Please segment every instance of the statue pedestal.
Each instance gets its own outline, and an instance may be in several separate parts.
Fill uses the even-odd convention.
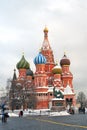
[[[52,101],[52,106],[51,110],[61,112],[59,111],[64,111],[65,109],[65,100],[61,98],[53,98]]]

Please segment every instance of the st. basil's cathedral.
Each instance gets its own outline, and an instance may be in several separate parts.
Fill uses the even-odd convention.
[[[17,63],[17,65],[16,66],[18,70],[18,78],[16,75],[16,70],[14,69],[13,79],[12,79],[10,92],[9,95],[10,101],[10,105],[11,109],[18,109],[23,107],[25,109],[29,108],[38,109],[50,109],[53,107],[62,106],[66,107],[69,105],[75,106],[76,102],[74,90],[73,85],[73,75],[70,70],[70,58],[69,60],[64,52],[64,56],[61,58],[60,63],[55,63],[54,58],[53,52],[48,39],[48,30],[46,26],[44,30],[43,29],[44,34],[44,38],[41,49],[40,50],[37,55],[34,59],[34,63],[36,68],[35,72],[32,71],[28,62],[25,58],[23,53],[21,60]]]

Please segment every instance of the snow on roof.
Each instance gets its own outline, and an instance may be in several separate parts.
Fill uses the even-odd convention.
[[[64,89],[64,87],[62,86],[59,88]]]
[[[71,94],[75,94],[71,91],[73,90],[71,88],[68,84],[64,90],[64,95],[69,94],[67,95]]]
[[[62,68],[58,65],[57,65],[53,68]]]
[[[63,95],[64,93],[64,92],[58,88],[55,87],[55,91],[59,92],[57,91],[60,91]],[[62,86],[59,88],[64,88]]]
[[[55,100],[63,100],[65,99],[59,98],[53,98],[52,101]]]
[[[37,88],[48,88],[48,86],[40,86]]]
[[[55,87],[55,91],[57,91],[58,93],[59,89]]]
[[[53,92],[53,88],[55,87],[48,87],[48,92]]]
[[[54,79],[54,81],[62,81],[59,79]]]
[[[21,86],[21,83],[17,83],[16,86]]]

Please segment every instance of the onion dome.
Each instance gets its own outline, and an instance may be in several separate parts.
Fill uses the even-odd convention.
[[[67,57],[65,53],[64,54],[64,55],[60,62],[60,64],[61,66],[66,65],[70,65],[70,61]]]
[[[33,71],[31,69],[27,69],[26,74],[26,76],[33,76]]]
[[[61,74],[62,72],[62,71],[61,67],[57,64],[53,67],[52,72],[54,74]]]
[[[48,32],[48,29],[45,25],[44,31],[43,29],[44,32]]]
[[[40,51],[39,54],[35,57],[34,62],[34,64],[45,64],[46,63],[46,59],[45,56],[42,55]]]
[[[28,62],[26,60],[24,56],[24,54],[21,59],[17,64],[17,66],[16,64],[17,69],[29,69],[29,65],[30,66]]]

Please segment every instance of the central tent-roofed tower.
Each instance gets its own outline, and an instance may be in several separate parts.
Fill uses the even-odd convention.
[[[41,49],[41,53],[45,56],[47,61],[45,66],[45,70],[48,76],[52,76],[52,68],[53,68],[55,64],[54,61],[54,57],[53,52],[50,45],[48,38],[48,30],[46,26],[43,31],[44,33],[44,38],[43,43]]]

